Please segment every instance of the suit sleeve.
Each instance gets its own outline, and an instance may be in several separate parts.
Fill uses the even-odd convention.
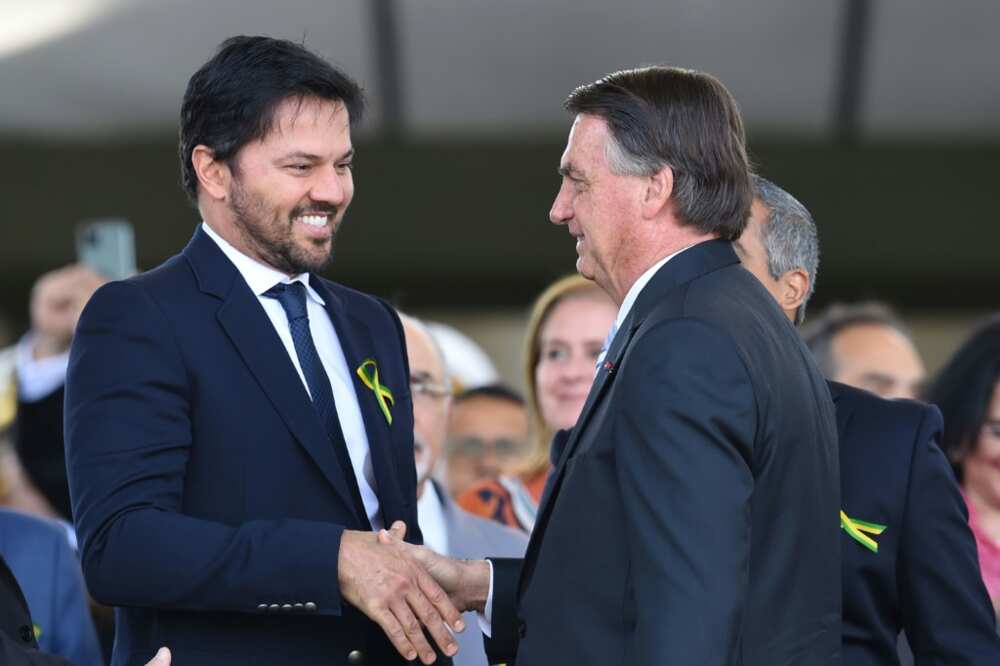
[[[301,520],[259,520],[230,526],[182,514],[186,467],[192,455],[190,397],[194,390],[169,321],[140,285],[130,282],[106,284],[94,295],[82,314],[72,347],[66,389],[66,435],[68,472],[85,578],[93,596],[106,605],[221,611],[255,612],[261,603],[315,602],[320,614],[340,614],[342,609],[337,580],[337,562],[342,526]]]
[[[942,418],[936,407],[929,407],[925,411],[918,433],[912,460],[898,568],[898,584],[903,626],[918,664],[1000,664],[1000,640],[997,636],[994,613],[981,577],[975,541],[968,524],[968,514],[949,463],[937,443],[942,431]]]
[[[490,664],[514,662],[518,650],[519,638],[517,611],[517,591],[523,560],[516,558],[489,558],[493,566],[493,602],[491,622],[492,637],[485,638],[486,653]]]
[[[634,585],[635,626],[625,660],[631,664],[730,664],[738,646],[738,631],[745,602],[750,549],[752,477],[750,462],[756,424],[756,403],[749,376],[732,340],[713,327],[693,319],[662,322],[635,341],[619,378],[615,439],[617,464]]]
[[[73,664],[62,657],[46,654],[34,649],[23,647],[4,633],[0,631],[0,664],[7,666],[73,666]]]
[[[99,642],[88,605],[88,599],[83,580],[78,558],[66,539],[61,535],[56,547],[56,556],[53,569],[55,619],[53,652],[68,657],[77,666],[101,666],[103,658]]]

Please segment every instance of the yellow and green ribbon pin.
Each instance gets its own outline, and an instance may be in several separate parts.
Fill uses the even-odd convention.
[[[378,403],[389,425],[393,424],[390,406],[394,405],[394,399],[392,394],[389,389],[380,383],[379,378],[379,373],[376,361],[372,358],[367,358],[357,369],[357,374],[365,386],[374,392]]]
[[[850,518],[842,509],[840,513],[841,526],[849,535],[863,546],[876,554],[878,551],[878,545],[876,541],[867,535],[869,534],[877,536],[886,531],[886,526]]]

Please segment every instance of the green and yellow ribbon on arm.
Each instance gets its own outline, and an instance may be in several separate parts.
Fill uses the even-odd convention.
[[[876,541],[867,535],[869,534],[877,536],[881,534],[887,529],[886,526],[850,518],[842,509],[840,513],[841,526],[849,535],[863,546],[876,554],[878,551],[878,545]]]
[[[375,394],[378,403],[389,425],[392,425],[392,415],[390,409],[394,404],[394,399],[392,394],[389,389],[380,383],[379,377],[379,373],[376,361],[372,358],[368,358],[358,367],[356,371],[363,384]]]

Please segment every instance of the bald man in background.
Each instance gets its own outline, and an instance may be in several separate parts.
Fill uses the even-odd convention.
[[[445,488],[432,476],[441,458],[447,436],[452,394],[452,385],[441,352],[423,323],[412,317],[401,314],[410,371],[410,391],[413,403],[414,425],[414,449],[417,474],[417,507],[418,521],[426,546],[450,557],[465,559],[481,558],[487,555],[502,557],[522,557],[529,540],[525,534],[466,512],[456,505]],[[452,659],[454,666],[486,666],[488,662],[481,632],[466,631],[455,634],[459,649]],[[466,613],[466,626],[476,626],[475,613]]]
[[[917,664],[1000,665],[1000,649],[993,612],[980,575],[974,539],[968,527],[966,510],[949,464],[937,444],[943,423],[938,408],[907,400],[887,400],[840,383],[829,382],[836,409],[840,450],[843,606],[842,663],[846,666],[894,666],[901,663],[896,640],[904,629]],[[743,265],[761,281],[792,323],[801,323],[815,284],[819,256],[816,229],[808,210],[786,192],[763,178],[754,177],[755,195],[749,223],[735,247]]]
[[[803,328],[803,339],[814,355],[821,370],[829,379],[867,390],[884,398],[917,398],[926,374],[925,366],[905,326],[896,314],[886,305],[875,301],[850,304],[833,304]]]

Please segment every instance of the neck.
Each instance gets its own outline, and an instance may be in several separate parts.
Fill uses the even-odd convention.
[[[645,246],[650,248],[643,252],[633,260],[626,263],[622,268],[617,279],[613,279],[611,285],[606,290],[616,305],[620,308],[629,291],[641,276],[663,259],[700,242],[717,238],[716,234],[703,234],[692,228],[680,227],[676,233],[658,243],[651,243]]]

